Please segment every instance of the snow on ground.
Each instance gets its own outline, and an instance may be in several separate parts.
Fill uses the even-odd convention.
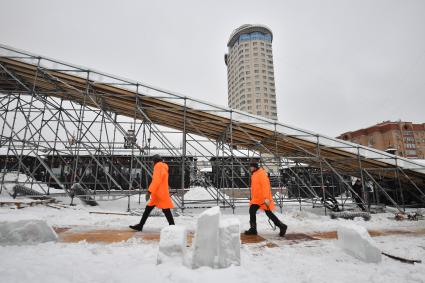
[[[158,242],[132,238],[127,241],[111,244],[81,242],[75,243],[51,242],[32,245],[16,245],[0,246],[0,282],[202,282],[333,282],[425,282],[425,263],[410,265],[384,257],[381,263],[366,263],[351,256],[336,245],[336,240],[310,241],[270,248],[255,244],[243,245],[241,251],[241,266],[235,266],[225,269],[214,269],[203,267],[194,270],[174,263],[157,265]],[[57,227],[106,228],[127,229],[129,224],[135,224],[140,220],[140,216],[108,215],[89,213],[95,211],[108,211],[127,212],[128,197],[117,200],[100,201],[100,206],[95,208],[82,205],[78,200],[74,200],[77,206],[61,209],[56,209],[44,206],[37,206],[20,209],[12,209],[8,207],[0,207],[0,221],[15,221],[27,219],[39,219]],[[368,229],[404,229],[413,227],[425,229],[425,220],[399,222],[389,219],[395,216],[391,213],[373,214],[371,220],[367,222],[361,219],[349,220],[339,219],[333,220],[320,208],[303,207],[302,211],[296,204],[286,204],[282,213],[276,212],[277,216],[289,226],[287,233],[299,233],[336,230],[342,223],[354,223]],[[394,235],[373,238],[379,248],[386,252],[400,256],[425,261],[425,236]],[[189,209],[175,219],[176,224],[184,226],[189,231],[195,231],[197,216],[206,209]],[[222,210],[222,218],[239,218],[242,230],[248,229],[249,216],[247,205],[236,209],[233,215],[231,209]],[[144,232],[154,231],[158,232],[167,225],[165,216],[148,218]],[[266,215],[262,212],[257,215],[259,234],[265,236],[277,235],[269,226]],[[135,195],[130,198],[130,208],[144,208],[145,204],[144,197]],[[70,200],[64,198],[64,203],[68,204]]]
[[[10,172],[6,173],[0,173],[0,180],[3,180],[4,183],[2,187],[1,197],[8,198],[13,194],[13,187],[17,184],[24,186],[42,194],[46,194],[47,192],[52,193],[64,193],[64,191],[49,187],[44,183],[39,182],[31,177],[21,173],[15,172]]]
[[[185,201],[189,201],[192,200],[196,201],[203,200],[214,200],[217,198],[212,196],[204,187],[192,187],[184,196]],[[227,199],[229,199],[229,197],[225,194],[222,191],[222,195]]]

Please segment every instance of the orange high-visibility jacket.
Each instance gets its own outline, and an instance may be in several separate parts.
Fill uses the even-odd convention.
[[[270,182],[266,172],[263,168],[259,168],[252,174],[251,179],[251,198],[250,205],[255,204],[260,205],[260,208],[264,210],[273,210],[275,207],[271,191]],[[268,208],[264,203],[264,199],[269,199],[270,203]]]
[[[168,184],[168,165],[163,162],[157,162],[154,166],[153,174],[151,183],[149,186],[148,190],[151,194],[149,203],[147,204],[150,206],[155,206],[162,209],[170,208],[174,207],[169,193]]]

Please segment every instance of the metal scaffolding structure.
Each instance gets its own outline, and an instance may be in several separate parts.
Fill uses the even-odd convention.
[[[15,171],[28,176],[29,180],[68,192],[73,184],[80,183],[94,197],[109,194],[128,196],[128,209],[130,209],[130,195],[143,193],[147,188],[152,168],[151,155],[158,153],[165,157],[170,166],[172,180],[170,186],[174,202],[181,209],[203,204],[202,200],[185,200],[185,192],[190,185],[198,182],[211,194],[215,204],[234,209],[240,203],[249,201],[249,161],[258,160],[269,170],[276,202],[281,209],[285,202],[292,201],[330,208],[329,200],[337,202],[342,208],[350,206],[351,195],[359,197],[363,203],[388,203],[401,211],[410,206],[425,205],[425,166],[410,160],[374,149],[303,130],[278,122],[177,94],[140,83],[0,45],[0,144],[0,191],[7,182],[4,177],[6,172]],[[361,180],[362,190],[360,194],[351,188],[353,177]],[[200,163],[215,168],[210,175],[201,173]]]

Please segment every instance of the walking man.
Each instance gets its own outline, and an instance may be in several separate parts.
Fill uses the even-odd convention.
[[[145,223],[150,214],[154,207],[161,208],[167,219],[169,225],[175,225],[174,220],[170,209],[174,207],[171,198],[169,194],[168,183],[168,165],[164,163],[161,157],[157,154],[153,156],[154,167],[151,184],[149,186],[147,194],[147,201],[149,198],[149,202],[146,207],[139,224],[133,225],[128,226],[137,231],[142,231]]]
[[[275,207],[275,205],[272,196],[269,178],[268,178],[267,174],[263,168],[259,168],[258,162],[250,162],[251,178],[251,198],[249,211],[250,215],[250,230],[245,231],[245,235],[257,235],[256,217],[256,213],[258,209],[264,210],[269,219],[277,226],[280,230],[279,236],[284,237],[287,229],[287,225],[283,224],[276,216],[272,211]]]
[[[352,188],[355,193],[352,193],[353,200],[362,211],[366,211],[366,209],[364,205],[363,204],[362,197],[360,196],[363,196],[362,188],[362,184],[360,180],[361,179],[357,179],[352,187]]]

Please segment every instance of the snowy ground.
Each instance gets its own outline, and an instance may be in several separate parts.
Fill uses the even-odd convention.
[[[132,238],[127,241],[111,244],[81,242],[76,243],[51,242],[34,245],[0,245],[0,282],[239,282],[421,282],[425,282],[425,263],[409,265],[384,257],[382,262],[378,264],[365,263],[347,254],[335,245],[336,240],[310,241],[270,248],[256,244],[242,245],[241,255],[242,261],[241,266],[224,269],[212,269],[204,267],[194,270],[174,264],[156,265],[157,259],[158,242]],[[90,228],[94,229],[109,228],[125,228],[130,224],[138,223],[140,216],[90,214],[89,211],[114,211],[125,212],[127,208],[127,198],[113,201],[100,201],[100,207],[95,208],[84,206],[77,200],[77,206],[68,208],[56,209],[44,206],[28,207],[19,210],[9,207],[0,207],[0,222],[8,222],[29,219],[41,219],[56,227]],[[287,205],[282,214],[276,213],[289,227],[288,233],[304,233],[336,230],[338,226],[344,223],[355,223],[372,230],[387,229],[425,229],[425,220],[399,222],[391,219],[394,215],[390,213],[374,214],[371,221],[366,222],[361,219],[349,220],[332,220],[319,208],[304,208],[301,212],[298,206]],[[419,259],[425,262],[425,237],[421,236],[397,235],[372,238],[383,251],[403,257]],[[175,218],[176,224],[185,226],[189,231],[194,231],[196,224],[196,216],[206,209],[192,209]],[[248,207],[239,207],[234,215],[230,209],[222,210],[223,218],[236,217],[242,222],[242,229],[248,229]],[[159,232],[167,223],[164,216],[149,218],[144,230]],[[271,229],[263,212],[257,216],[259,234],[269,237],[277,233]],[[145,202],[138,203],[138,195],[131,197],[131,208],[144,208]],[[69,199],[63,199],[64,203],[69,203]]]

